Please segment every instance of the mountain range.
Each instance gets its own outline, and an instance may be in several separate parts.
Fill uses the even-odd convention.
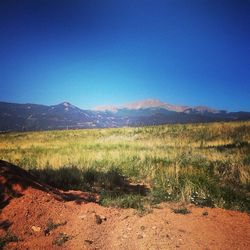
[[[23,104],[0,102],[0,131],[4,132],[11,131],[29,131],[44,130],[65,129],[94,128],[120,127],[127,126],[136,126],[155,125],[179,123],[194,123],[220,121],[231,121],[250,120],[250,112],[229,112],[222,110],[213,109],[205,106],[198,106],[194,107],[188,106],[179,106],[170,104],[154,99],[149,99],[124,105],[112,106],[105,106],[97,107],[92,110],[87,110],[81,109],[73,105],[68,102],[64,102],[57,105],[50,106],[34,104]]]

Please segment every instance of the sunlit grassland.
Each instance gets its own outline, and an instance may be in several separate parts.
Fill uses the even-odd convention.
[[[42,180],[62,188],[79,188],[85,190],[92,190],[94,186],[103,196],[102,203],[136,207],[145,202],[152,204],[162,201],[173,200],[188,202],[192,202],[199,205],[215,206],[249,211],[250,171],[250,122],[232,122],[228,123],[195,124],[191,125],[170,125],[134,128],[50,131],[0,134],[0,159],[13,163],[33,172]],[[149,189],[146,195],[123,193],[121,189],[117,190],[117,186],[122,185],[121,176],[125,177],[129,182],[143,184]]]

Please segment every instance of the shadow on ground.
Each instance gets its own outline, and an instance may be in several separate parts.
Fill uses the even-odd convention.
[[[215,149],[220,152],[222,152],[229,149],[241,148],[250,147],[250,144],[248,142],[244,141],[240,141],[240,142],[231,143],[223,145],[213,146],[208,146],[205,148],[211,149]]]
[[[94,169],[88,169],[84,170],[74,166],[63,167],[58,169],[47,168],[43,169],[34,169],[27,171],[10,163],[0,160],[0,207],[1,209],[8,205],[11,199],[14,198],[21,197],[24,190],[30,187],[46,192],[52,193],[56,199],[64,201],[74,201],[78,204],[89,202],[98,202],[98,194],[105,192],[112,193],[116,196],[121,196],[129,194],[144,196],[148,190],[144,185],[129,183],[127,179],[115,168],[106,172],[98,171]]]
[[[4,221],[0,221],[0,229],[2,229],[6,231],[8,230],[8,228],[13,224],[8,220],[2,220]]]
[[[30,173],[35,176],[36,176],[39,181],[49,184],[51,186],[61,189],[65,191],[72,190],[88,191],[89,192],[99,193],[103,191],[110,191],[122,194],[130,194],[141,195],[143,196],[147,194],[148,190],[144,185],[140,184],[136,184],[130,183],[126,177],[122,175],[118,169],[114,168],[107,171],[99,171],[93,168],[87,169],[81,169],[75,166],[66,166],[58,169],[54,169],[50,168],[30,170]]]
[[[35,177],[31,175],[31,174],[19,167],[5,161],[0,160],[0,207],[1,209],[7,205],[8,205],[11,199],[21,197],[23,194],[23,190],[28,189],[26,188],[31,187],[44,191],[49,191],[51,188],[36,181]]]

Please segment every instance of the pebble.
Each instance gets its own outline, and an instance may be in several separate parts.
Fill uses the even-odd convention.
[[[95,215],[96,222],[97,224],[101,224],[102,222],[102,220],[100,216],[99,215]]]
[[[106,217],[101,215],[100,217],[102,221],[106,221],[108,219]]]
[[[36,226],[32,226],[31,229],[35,232],[40,232],[41,230],[41,228]]]
[[[142,239],[143,237],[140,233],[137,237],[137,239]]]
[[[89,239],[85,240],[86,243],[91,244],[94,242],[91,240],[87,240]]]

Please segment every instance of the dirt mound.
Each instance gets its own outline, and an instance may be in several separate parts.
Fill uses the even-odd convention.
[[[25,189],[29,187],[46,191],[49,191],[48,187],[37,182],[33,176],[26,171],[17,166],[16,166],[4,161],[0,161],[0,189],[1,193],[0,200],[1,207],[4,207],[12,198],[16,197],[20,197]]]
[[[98,196],[84,192],[76,191],[63,191],[50,186],[44,183],[42,183],[36,180],[36,177],[19,167],[4,161],[0,160],[0,209],[7,205],[12,198],[16,198],[22,196],[26,189],[30,189],[40,190],[47,193],[51,194],[56,199],[63,201],[63,200],[68,201],[74,200],[79,203],[87,201],[96,201],[98,198]]]
[[[97,196],[91,196],[87,193],[76,191],[63,192],[36,181],[34,176],[16,166],[0,161],[0,177],[1,197],[6,197],[1,202],[2,208],[0,216],[0,248],[9,249],[124,249],[174,249],[178,248],[185,249],[248,249],[250,245],[250,223],[249,214],[215,208],[199,208],[192,206],[186,206],[190,213],[184,214],[185,210],[180,210],[178,204],[162,204],[143,216],[133,209],[107,208],[86,200],[94,200]]]

